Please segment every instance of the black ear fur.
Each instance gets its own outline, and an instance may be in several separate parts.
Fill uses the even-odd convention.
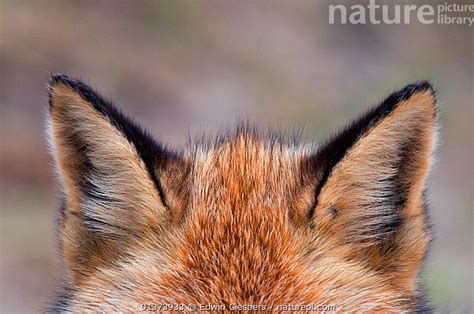
[[[373,126],[387,116],[396,108],[398,104],[407,99],[417,92],[428,91],[436,98],[435,89],[428,81],[421,81],[409,85],[387,97],[381,104],[375,107],[348,125],[343,130],[323,144],[309,160],[311,172],[317,183],[315,189],[315,202],[308,214],[309,218],[313,216],[313,212],[317,205],[317,199],[321,189],[330,175],[332,170],[358,140],[362,136]]]
[[[88,102],[113,125],[116,129],[120,131],[130,143],[134,145],[140,157],[143,161],[156,187],[165,206],[167,206],[166,196],[164,192],[161,184],[157,177],[156,170],[164,169],[169,161],[175,161],[179,159],[179,155],[171,151],[155,141],[149,133],[139,126],[117,108],[109,101],[105,100],[100,94],[79,80],[70,78],[69,76],[61,74],[56,74],[51,77],[49,84],[49,100],[50,112],[54,105],[52,101],[51,92],[55,85],[62,84],[71,88],[77,92],[82,98]]]
[[[58,231],[66,265],[70,272],[73,281],[79,280],[99,265],[107,265],[120,256],[127,253],[126,248],[133,245],[146,232],[160,233],[167,227],[175,212],[173,203],[169,207],[165,194],[172,203],[175,185],[169,183],[184,181],[181,166],[184,162],[179,155],[170,152],[152,139],[150,135],[93,90],[83,83],[63,75],[56,75],[51,78],[49,94],[50,110],[49,121],[50,131],[49,138],[61,180],[63,205],[58,218]]]

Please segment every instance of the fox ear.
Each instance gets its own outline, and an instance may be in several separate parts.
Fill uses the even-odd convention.
[[[434,90],[428,82],[421,82],[406,87],[390,96],[380,105],[352,124],[328,142],[310,159],[316,183],[316,204],[309,216],[313,227],[334,239],[347,249],[348,258],[365,260],[369,266],[384,272],[397,272],[394,277],[402,287],[413,288],[417,269],[424,255],[429,237],[425,220],[423,194],[430,165],[435,133],[436,109]]]
[[[170,178],[179,177],[178,171],[182,162],[178,156],[168,152],[153,140],[150,136],[91,89],[81,82],[62,75],[55,75],[50,82],[49,104],[50,102],[49,119],[51,128],[50,137],[64,188],[64,204],[60,221],[60,232],[66,262],[74,278],[84,274],[94,266],[110,262],[115,257],[123,252],[123,248],[144,232],[159,231],[165,228],[172,215],[168,208],[170,204],[166,187],[170,185]]]

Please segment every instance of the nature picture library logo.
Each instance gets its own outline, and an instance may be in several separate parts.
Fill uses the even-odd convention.
[[[333,4],[329,5],[329,23],[334,24],[338,23],[343,24],[407,24],[418,21],[419,23],[426,24],[465,25],[471,27],[474,23],[474,3],[466,4],[462,4],[450,2],[445,2],[441,4],[381,4],[374,0],[369,0],[368,5],[356,4],[352,5],[344,4]]]

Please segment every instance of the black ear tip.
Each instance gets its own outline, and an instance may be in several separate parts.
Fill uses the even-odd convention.
[[[427,91],[434,95],[436,93],[436,89],[433,84],[430,81],[426,80],[422,80],[424,81],[420,81],[413,84],[415,86],[415,90],[420,91]]]
[[[95,107],[101,107],[104,102],[105,102],[98,93],[94,91],[91,87],[84,83],[80,80],[72,78],[70,76],[63,74],[54,74],[50,77],[49,84],[49,100],[50,108],[53,108],[52,94],[55,87],[60,86],[67,86],[84,99],[89,102]]]
[[[48,85],[48,94],[49,104],[50,110],[52,110],[54,106],[53,105],[52,95],[53,91],[54,88],[59,85],[63,85],[68,86],[74,89],[78,82],[73,79],[67,75],[59,73],[55,74],[52,74],[49,80]]]
[[[436,97],[436,90],[431,82],[430,82],[426,80],[422,80],[424,81],[419,81],[408,85],[398,92],[395,94],[399,94],[399,100],[405,100],[412,96],[414,94],[422,92],[428,92],[434,97]]]
[[[50,89],[53,88],[58,85],[65,85],[79,92],[83,90],[91,90],[91,88],[86,84],[81,81],[81,80],[73,78],[65,74],[57,73],[59,74],[54,74],[50,76],[49,85]]]
[[[76,80],[64,74],[59,73],[57,74],[52,74],[48,83],[49,93],[49,98],[51,98],[51,94],[54,88],[59,85],[64,85],[70,87],[75,90],[77,90],[77,86],[78,86],[84,83],[82,83],[78,80]]]
[[[432,83],[426,80],[422,80],[412,84],[410,84],[416,88],[414,89],[421,90],[434,90],[433,84]]]
[[[74,80],[67,75],[59,73],[55,74],[52,74],[50,78],[49,83],[50,86],[54,86],[59,84],[63,84],[70,85]]]
[[[421,93],[428,92],[432,98],[433,102],[433,105],[436,109],[437,105],[436,89],[433,86],[429,81],[423,80],[425,81],[420,81],[410,84],[399,90],[393,93],[380,105],[379,110],[386,112],[391,112],[396,106],[402,102],[407,100],[414,95]]]

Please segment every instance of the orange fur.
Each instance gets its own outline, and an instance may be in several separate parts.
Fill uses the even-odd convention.
[[[312,151],[244,130],[206,149],[198,145],[182,156],[180,162],[172,161],[159,165],[150,173],[136,147],[76,90],[63,82],[52,84],[51,95],[52,138],[67,197],[67,204],[61,228],[66,263],[71,276],[67,310],[139,311],[144,303],[214,304],[218,305],[245,304],[276,305],[317,304],[334,305],[340,311],[409,311],[415,309],[415,280],[429,239],[422,209],[424,184],[429,169],[435,123],[434,100],[430,91],[419,91],[399,103],[392,112],[366,130],[333,169],[325,182],[320,172],[310,174],[307,158]],[[385,183],[405,187],[406,200],[400,211],[401,225],[385,234],[376,233],[387,209],[381,202],[387,194]],[[110,193],[111,200],[89,199],[80,180],[96,182],[101,193]],[[96,230],[78,214],[83,212],[111,225]],[[92,165],[101,173],[83,177],[84,168]],[[166,199],[162,199],[152,179],[153,175],[158,179]],[[324,183],[318,195],[313,193],[319,183]],[[316,204],[314,214],[308,218],[312,204]],[[399,153],[408,146],[408,156]],[[87,145],[86,153],[79,148]]]

